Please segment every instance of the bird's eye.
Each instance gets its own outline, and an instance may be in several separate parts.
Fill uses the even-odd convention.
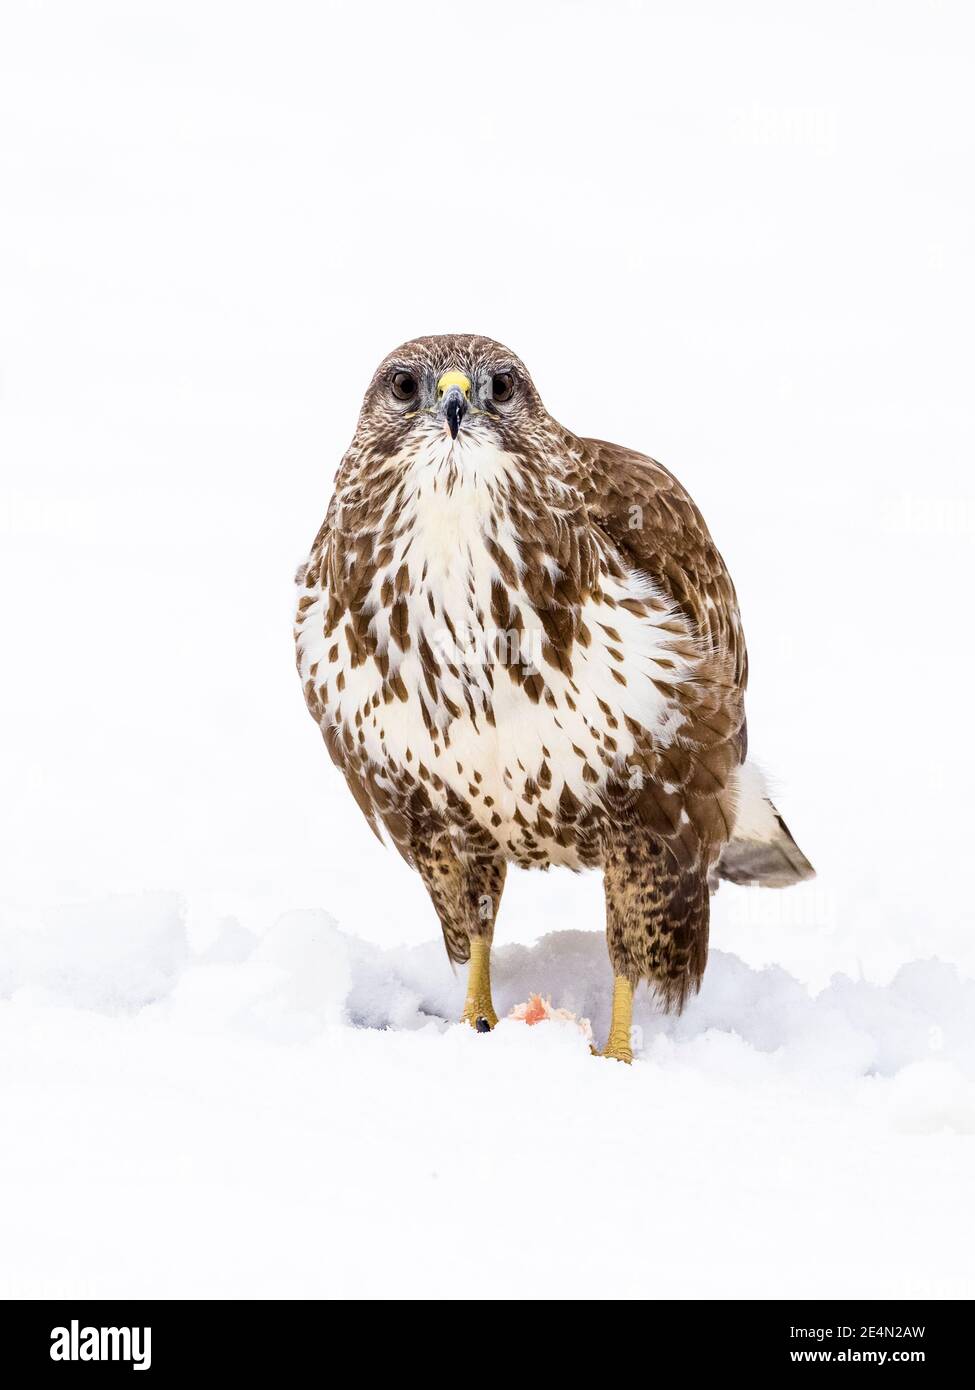
[[[407,401],[416,396],[418,389],[417,379],[408,371],[398,371],[393,374],[391,385],[393,394],[398,400]]]
[[[514,375],[509,372],[495,374],[492,378],[492,395],[495,402],[508,402],[514,394],[515,382]]]

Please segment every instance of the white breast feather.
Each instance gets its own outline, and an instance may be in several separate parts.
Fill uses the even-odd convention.
[[[601,785],[584,780],[579,748],[602,781],[605,772],[594,731],[607,728],[599,699],[616,715],[617,765],[624,764],[634,745],[622,715],[650,730],[662,745],[671,742],[677,721],[676,708],[650,679],[675,680],[689,673],[669,649],[673,636],[658,627],[674,617],[648,578],[635,572],[619,583],[604,574],[601,587],[614,599],[651,599],[659,609],[659,621],[589,599],[581,614],[593,640],[587,648],[576,642],[571,655],[575,694],[564,675],[541,660],[543,630],[522,589],[510,597],[525,622],[525,645],[558,703],[554,710],[543,699],[536,703],[497,666],[492,690],[486,680],[483,656],[491,636],[491,585],[502,578],[484,543],[484,530],[495,511],[488,487],[505,479],[512,464],[509,455],[471,440],[454,445],[455,482],[449,493],[446,484],[450,445],[437,442],[420,451],[411,466],[413,491],[399,522],[407,522],[389,566],[375,576],[372,594],[378,611],[373,621],[380,648],[388,647],[391,675],[399,671],[411,699],[380,704],[363,718],[364,748],[379,769],[390,760],[415,772],[420,762],[471,804],[472,811],[502,842],[518,840],[522,830],[513,819],[518,804],[531,824],[540,801],[554,817],[564,784],[581,803],[589,802]],[[304,616],[298,648],[303,682],[317,661],[316,686],[327,687],[326,714],[329,722],[354,728],[355,717],[382,688],[382,678],[373,660],[352,668],[347,644],[341,630],[326,639],[322,628],[328,595],[319,591]],[[407,559],[414,588],[408,599],[411,645],[405,653],[389,641],[388,614],[378,600],[384,582],[396,579],[410,537]],[[427,697],[427,705],[442,728],[449,724],[450,747],[430,736],[421,714],[418,693],[426,689],[418,641],[421,631],[441,662],[439,686],[461,713],[457,719]],[[551,785],[529,806],[520,796],[525,780],[536,778],[544,760],[551,770]],[[513,559],[519,555],[513,531],[503,524],[495,539]],[[623,652],[624,687],[614,677],[610,646]],[[574,863],[574,851],[548,844],[552,862]],[[495,727],[478,715],[485,699],[493,703]],[[445,613],[460,638],[460,653],[450,637]],[[475,769],[481,775],[476,798],[469,795]],[[475,720],[470,717],[464,684],[475,701]],[[608,638],[601,623],[619,632],[620,642]],[[450,656],[459,674],[448,672],[443,656]],[[490,825],[494,813],[501,817],[501,826]],[[334,662],[327,658],[332,646],[338,647]],[[338,690],[339,672],[344,673],[344,689]]]

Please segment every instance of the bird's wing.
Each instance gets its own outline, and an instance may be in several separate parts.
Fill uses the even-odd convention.
[[[747,679],[747,655],[733,583],[699,511],[680,483],[655,460],[599,440],[583,440],[583,486],[590,523],[603,533],[622,564],[649,577],[687,621],[700,658],[693,677],[674,689],[684,719],[677,741],[661,748],[649,730],[637,736],[638,752],[651,776],[636,804],[637,813],[653,833],[669,845],[686,871],[700,874],[701,852],[707,863],[731,836],[734,818],[734,772],[747,756],[743,690]]]
[[[734,586],[698,508],[678,480],[655,460],[619,446],[595,439],[583,439],[587,460],[586,504],[591,518],[608,536],[633,568],[646,573],[687,618],[707,654],[728,658],[728,669],[742,692],[747,682],[747,653]]]

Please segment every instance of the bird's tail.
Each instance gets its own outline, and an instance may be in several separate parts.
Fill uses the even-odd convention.
[[[712,872],[712,887],[717,887],[717,879],[725,879],[738,884],[778,887],[788,886],[814,877],[816,871],[794,840],[788,828],[769,796],[765,779],[760,769],[747,761],[738,771],[737,812],[733,836],[725,846]]]

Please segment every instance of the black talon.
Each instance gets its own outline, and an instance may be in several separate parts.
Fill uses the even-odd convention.
[[[489,1022],[485,1017],[481,1016],[475,1020],[475,1028],[478,1033],[485,1033],[491,1031]]]

